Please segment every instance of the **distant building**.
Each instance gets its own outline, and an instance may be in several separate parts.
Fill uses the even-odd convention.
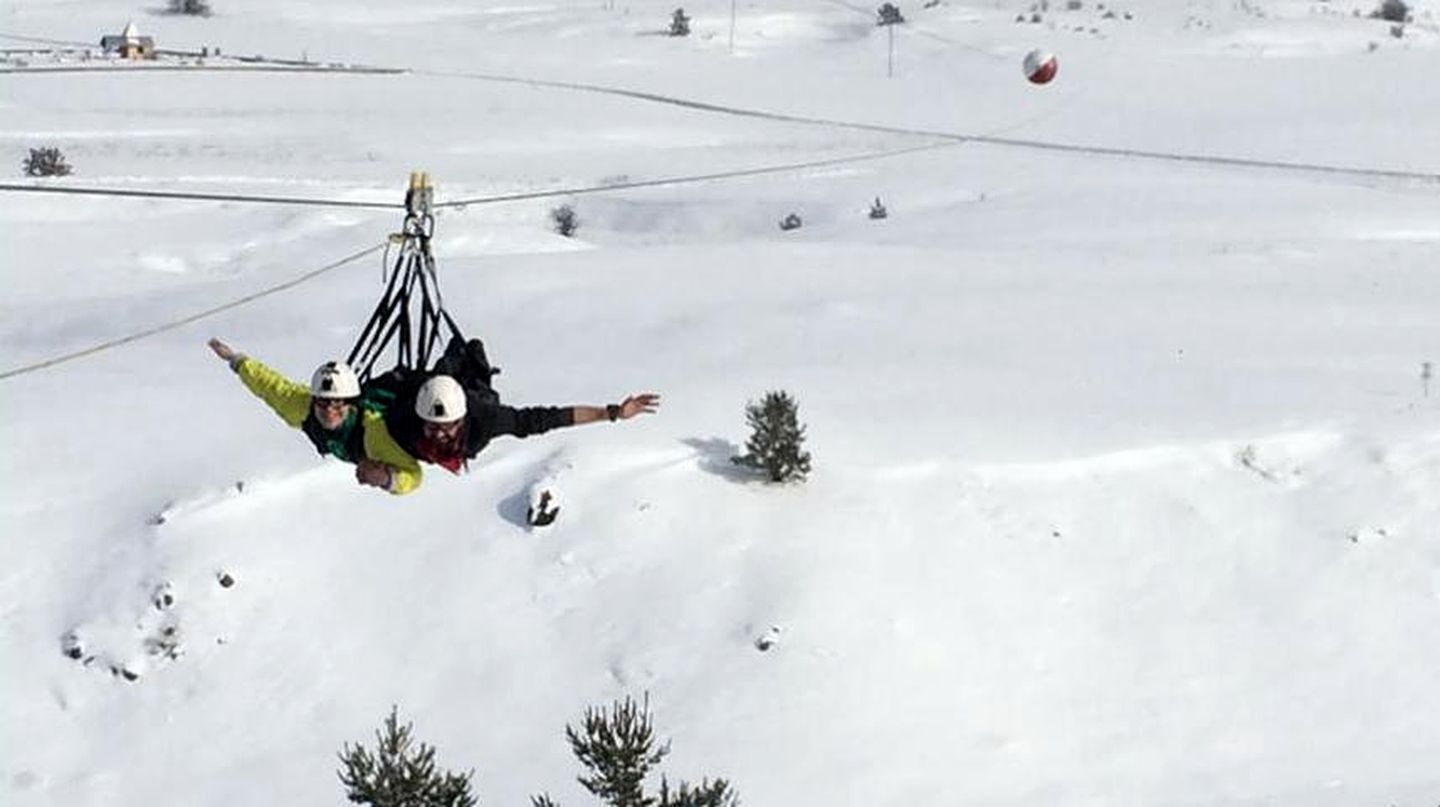
[[[155,54],[154,40],[148,36],[140,36],[133,21],[128,23],[121,35],[108,35],[102,37],[101,46],[106,53],[113,53],[125,59],[153,59]]]

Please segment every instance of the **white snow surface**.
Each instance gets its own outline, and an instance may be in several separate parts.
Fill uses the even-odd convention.
[[[492,443],[463,477],[430,467],[421,490],[402,498],[361,487],[265,409],[204,346],[215,334],[297,379],[348,349],[382,289],[378,256],[192,324],[0,382],[0,802],[10,806],[343,804],[336,752],[370,738],[393,704],[450,769],[473,770],[482,804],[519,804],[546,790],[564,805],[590,803],[561,732],[590,706],[648,693],[673,780],[727,777],[746,805],[1430,805],[1440,798],[1440,382],[1421,375],[1440,355],[1440,183],[1431,180],[1004,146],[702,110],[685,102],[910,130],[1256,161],[1440,175],[1440,5],[1420,0],[1399,38],[1365,0],[1159,0],[1052,8],[1031,25],[1029,1],[905,3],[892,76],[873,8],[839,2],[740,2],[731,50],[728,3],[690,3],[691,37],[663,37],[674,3],[632,0],[578,4],[372,0],[214,0],[215,16],[186,19],[118,0],[0,0],[0,35],[92,43],[134,18],[159,47],[414,69],[404,75],[202,72],[0,74],[0,160],[15,183],[28,148],[61,147],[76,173],[37,184],[398,202],[409,170],[432,171],[440,200],[622,183],[927,150],[737,178],[472,206],[439,215],[435,248],[449,311],[488,347],[508,403],[601,404],[650,389],[664,396],[657,415]],[[148,329],[279,284],[385,239],[399,212],[0,192],[0,373]],[[783,388],[798,399],[815,470],[804,484],[769,487],[730,466],[746,436],[744,403]],[[529,491],[551,477],[564,489],[561,518],[543,531],[525,526]],[[1060,57],[1054,84],[1028,86],[1019,63],[1036,46]],[[550,232],[547,211],[568,200],[582,221],[574,240]],[[172,627],[184,652],[170,660],[145,645]],[[525,80],[630,90],[677,104]],[[781,233],[776,222],[793,210],[805,226]],[[94,661],[66,657],[71,635]],[[866,219],[877,195],[891,217]]]

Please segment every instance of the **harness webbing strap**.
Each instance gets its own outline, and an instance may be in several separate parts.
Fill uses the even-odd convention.
[[[401,244],[386,281],[384,294],[360,334],[347,359],[363,384],[370,379],[375,364],[391,343],[395,344],[396,366],[423,371],[428,368],[443,326],[448,327],[451,336],[464,338],[460,329],[443,305],[430,244],[434,223],[427,206],[416,205],[408,211],[401,234],[395,236]]]

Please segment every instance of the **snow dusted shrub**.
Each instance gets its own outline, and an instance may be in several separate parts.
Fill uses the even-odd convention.
[[[1383,0],[1378,7],[1370,16],[1374,18],[1396,23],[1404,23],[1410,21],[1410,8],[1404,0]]]
[[[63,154],[58,148],[50,147],[29,150],[29,155],[23,162],[23,168],[26,176],[34,177],[63,176],[71,174],[72,168],[66,161]]]
[[[872,220],[880,220],[888,217],[888,211],[886,207],[877,196],[874,200],[869,210],[868,217]]]
[[[470,791],[470,782],[473,772],[462,775],[436,769],[434,748],[423,743],[416,745],[411,737],[412,725],[398,726],[397,710],[393,708],[377,736],[374,753],[359,744],[352,747],[347,743],[339,756],[343,766],[338,774],[350,802],[378,807],[476,807],[478,800]]]
[[[610,807],[738,807],[738,798],[725,779],[703,780],[697,788],[681,781],[677,789],[671,790],[668,780],[662,775],[658,794],[646,794],[644,781],[670,751],[669,742],[657,745],[647,698],[639,705],[627,696],[623,701],[614,701],[608,711],[595,708],[587,709],[581,729],[566,725],[566,735],[573,752],[588,773],[577,778],[580,784]],[[532,797],[532,807],[556,807],[556,803],[546,794]]]
[[[670,27],[668,32],[670,36],[688,36],[690,33],[690,17],[687,16],[682,8],[677,8],[673,13]]]
[[[797,214],[792,212],[788,214],[780,221],[779,226],[782,231],[788,231],[798,229],[802,226],[802,218]]]
[[[555,232],[565,237],[572,237],[579,227],[579,221],[574,209],[570,204],[564,204],[551,210],[550,215]]]
[[[168,11],[173,14],[208,17],[213,13],[208,0],[169,0]]]
[[[810,454],[802,450],[804,439],[804,426],[798,423],[798,406],[793,398],[783,390],[768,392],[759,403],[751,402],[746,405],[746,419],[753,432],[746,443],[746,454],[731,459],[736,464],[764,471],[771,482],[803,481],[810,470]]]

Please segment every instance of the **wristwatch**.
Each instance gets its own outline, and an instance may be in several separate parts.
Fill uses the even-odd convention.
[[[606,414],[610,422],[618,421],[621,413],[621,407],[617,404],[606,404]]]

